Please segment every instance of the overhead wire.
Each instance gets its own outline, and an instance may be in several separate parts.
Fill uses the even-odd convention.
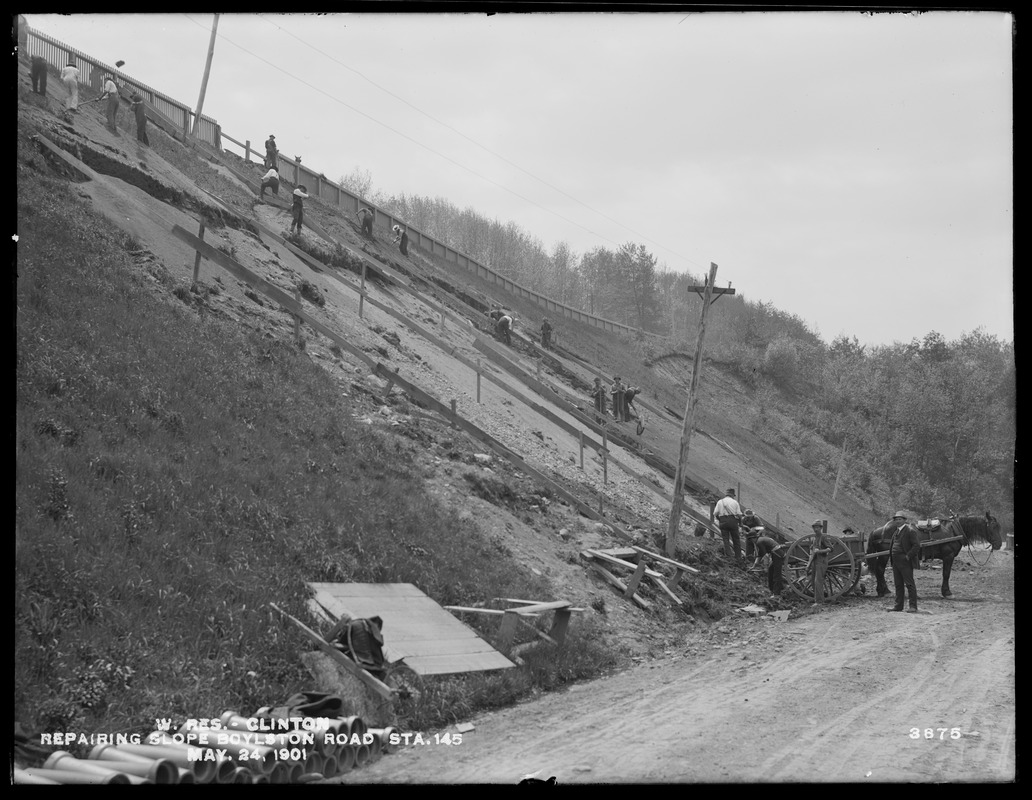
[[[316,46],[279,24],[260,14],[267,23],[338,65],[360,77],[371,85],[439,125],[449,130],[488,153],[542,184],[575,202],[606,220],[690,263],[702,266],[690,258],[672,249],[597,209],[490,148],[448,123],[439,119],[416,105],[370,78],[362,72]]]
[[[548,213],[597,237],[618,246],[620,243],[556,212],[552,209],[546,207],[510,188],[486,176],[425,144],[384,122],[281,67],[234,41],[220,32],[219,39],[228,43],[294,80],[336,102],[344,107],[443,159],[479,178]],[[188,19],[201,27],[205,27],[185,14]]]

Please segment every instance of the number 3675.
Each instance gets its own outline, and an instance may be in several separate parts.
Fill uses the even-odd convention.
[[[956,727],[950,728],[941,727],[939,728],[928,728],[922,729],[914,727],[910,729],[909,738],[914,739],[934,739],[945,740],[948,733],[949,739],[957,739],[961,738],[961,729]]]

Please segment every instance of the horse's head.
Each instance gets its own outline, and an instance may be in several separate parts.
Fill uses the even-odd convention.
[[[1001,526],[998,520],[987,511],[985,512],[985,520],[988,537],[994,551],[999,550],[1002,546]]]

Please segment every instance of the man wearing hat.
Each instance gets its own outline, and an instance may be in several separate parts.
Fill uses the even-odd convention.
[[[270,134],[269,138],[266,140],[265,145],[266,150],[265,165],[266,169],[278,169],[278,165],[277,161],[278,151],[275,140],[275,136]]]
[[[303,209],[303,200],[308,199],[307,188],[304,184],[299,184],[295,189],[292,196],[292,221],[290,230],[292,234],[296,231],[299,235],[302,231],[304,214]]]
[[[112,74],[106,73],[103,85],[103,93],[100,99],[107,101],[106,105],[107,127],[113,134],[118,135],[116,122],[120,99],[119,90],[113,79]]]
[[[759,529],[761,526],[761,521],[755,515],[752,509],[746,509],[740,524],[744,530],[745,538],[745,556],[747,560],[753,556],[756,541],[760,534]]]
[[[914,577],[914,566],[920,550],[920,542],[916,529],[906,523],[906,515],[901,511],[897,511],[890,524],[895,525],[889,547],[895,590],[895,605],[885,610],[892,612],[900,612],[904,610],[905,593],[909,593],[909,613],[917,613],[917,595]]]
[[[600,425],[604,422],[607,409],[607,404],[606,400],[607,394],[605,387],[602,384],[600,377],[594,377],[594,386],[589,396],[593,397],[596,414],[596,420]]]
[[[808,574],[812,576],[814,592],[815,607],[823,603],[824,599],[825,580],[829,555],[832,549],[831,544],[826,538],[823,520],[815,520],[811,526],[814,533],[807,569]]]
[[[739,533],[739,521],[743,513],[741,508],[735,497],[737,491],[733,488],[729,488],[725,496],[718,501],[714,509],[714,515],[717,519],[723,540],[724,554],[744,566]],[[733,544],[733,554],[730,550]]]

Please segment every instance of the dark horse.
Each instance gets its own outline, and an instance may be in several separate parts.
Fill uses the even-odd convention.
[[[991,544],[993,550],[1001,549],[1002,543],[999,521],[987,511],[984,516],[973,515],[953,517],[943,522],[940,527],[930,532],[919,530],[913,526],[909,526],[918,532],[919,538],[922,542],[921,558],[941,558],[943,563],[941,592],[944,597],[951,597],[949,582],[953,561],[964,546],[973,543]],[[890,592],[884,578],[889,555],[868,559],[869,568],[875,573],[877,581],[877,596],[882,597]],[[868,543],[867,554],[889,550],[892,534],[885,532],[886,525],[872,532]],[[943,539],[949,539],[960,535],[963,539],[936,545],[923,543]]]

